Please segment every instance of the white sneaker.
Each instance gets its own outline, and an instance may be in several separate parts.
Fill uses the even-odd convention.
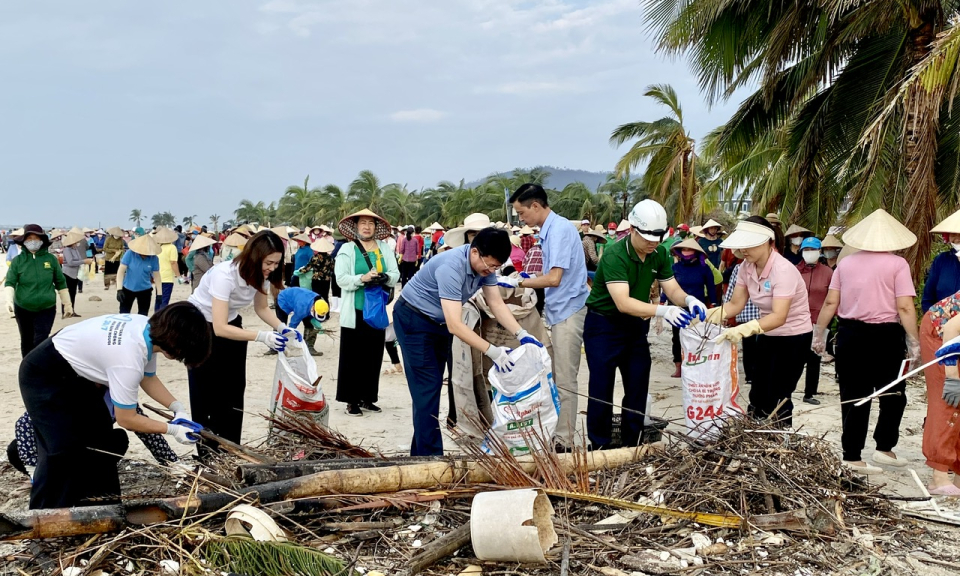
[[[880,464],[897,467],[904,467],[909,463],[905,460],[902,460],[896,457],[891,457],[884,453],[876,450],[872,457],[873,462]]]
[[[863,474],[876,474],[884,472],[881,468],[865,463],[862,465],[852,462],[846,461],[842,461],[842,465],[848,469]]]

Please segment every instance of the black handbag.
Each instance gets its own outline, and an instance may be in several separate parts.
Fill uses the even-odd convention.
[[[395,288],[384,286],[390,279],[384,274],[379,274],[377,282],[371,283],[367,283],[367,285],[378,285],[384,288],[388,292],[387,303],[388,304],[394,301],[395,295]],[[361,253],[370,270],[373,271],[375,268],[369,257],[368,252],[363,247],[359,240],[355,239],[354,241]]]

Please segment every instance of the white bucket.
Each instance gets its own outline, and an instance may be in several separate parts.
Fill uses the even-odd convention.
[[[481,560],[526,563],[547,563],[544,554],[559,540],[553,526],[552,518],[554,510],[547,496],[536,489],[514,490],[478,493],[472,503],[470,524],[472,545],[476,557]]]

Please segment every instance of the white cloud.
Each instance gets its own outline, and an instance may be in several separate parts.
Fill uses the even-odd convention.
[[[410,122],[423,123],[436,122],[449,115],[445,112],[428,108],[396,111],[390,115],[390,119],[395,122]]]

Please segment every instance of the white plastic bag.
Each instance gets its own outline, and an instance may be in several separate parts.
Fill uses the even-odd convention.
[[[309,416],[324,426],[328,426],[329,410],[322,388],[319,383],[316,363],[309,350],[306,342],[291,341],[286,351],[278,353],[270,405],[270,412],[278,414],[285,410]]]
[[[550,356],[546,349],[528,343],[512,351],[510,355],[516,366],[509,372],[500,372],[494,367],[487,374],[494,391],[493,404],[493,423],[482,445],[484,451],[491,454],[490,439],[494,434],[499,442],[507,446],[512,455],[523,455],[541,446],[538,436],[548,447],[556,429],[560,410],[560,398],[553,378]]]
[[[715,344],[712,339],[719,335],[722,329],[716,324],[701,323],[694,327],[680,330],[682,357],[681,375],[683,391],[683,406],[689,435],[696,438],[714,436],[718,431],[724,417],[735,413],[744,413],[736,401],[739,391],[738,348],[727,341]]]

